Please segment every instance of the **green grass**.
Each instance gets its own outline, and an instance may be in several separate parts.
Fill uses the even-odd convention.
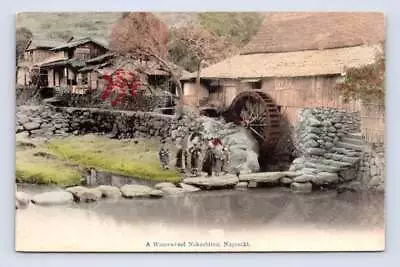
[[[42,148],[26,149],[21,149],[17,147],[16,158],[16,178],[17,182],[44,184],[55,184],[61,186],[67,186],[80,184],[81,175],[81,171],[79,168],[66,165],[65,162],[55,159],[50,159],[34,156],[34,153],[39,151],[43,152],[46,150]]]
[[[163,181],[176,182],[180,180],[179,174],[174,170],[164,170],[160,168],[160,164],[158,158],[158,142],[153,140],[140,140],[137,145],[131,140],[121,141],[93,135],[85,135],[87,136],[71,137],[51,141],[48,145],[49,151],[61,159],[65,159],[84,167],[91,167],[118,174],[159,181]]]

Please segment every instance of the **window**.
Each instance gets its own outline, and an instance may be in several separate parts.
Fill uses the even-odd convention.
[[[76,48],[75,53],[75,58],[79,59],[84,60],[90,59],[90,49],[88,48]]]
[[[261,89],[262,85],[261,79],[243,79],[245,80],[241,80],[241,84],[242,83],[244,84],[244,88],[255,89]]]

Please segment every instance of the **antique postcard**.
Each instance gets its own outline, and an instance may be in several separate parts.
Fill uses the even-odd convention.
[[[171,13],[148,12],[24,12],[16,14],[16,100],[15,247],[16,251],[39,252],[236,252],[313,251],[384,251],[385,245],[385,16],[378,12],[190,12]]]

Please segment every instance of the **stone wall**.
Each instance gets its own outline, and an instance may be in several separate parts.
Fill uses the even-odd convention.
[[[72,134],[76,135],[80,134],[93,133],[108,134],[113,137],[118,138],[128,138],[149,137],[168,138],[174,141],[178,141],[184,138],[189,131],[195,130],[200,128],[202,124],[186,117],[178,118],[172,115],[166,115],[157,113],[130,111],[122,111],[93,108],[54,107],[50,105],[43,106],[21,106],[17,107],[16,133],[27,132],[31,137],[40,136],[50,137],[55,136],[66,136]]]
[[[360,122],[358,113],[348,113],[329,108],[314,108],[303,110],[300,115],[300,120],[296,132],[296,137],[295,141],[299,155],[293,162],[289,170],[301,172],[301,175],[293,179],[295,186],[298,184],[312,184],[313,188],[337,187],[339,185],[344,184],[357,179],[359,174],[360,162],[364,155],[366,146],[359,132]]]
[[[50,105],[46,106],[21,106],[17,107],[16,133],[24,132],[33,137],[46,137],[76,135],[91,133],[105,134],[114,138],[161,138],[178,143],[187,142],[191,133],[196,132],[200,133],[205,137],[217,136],[221,138],[224,144],[230,148],[232,172],[235,167],[243,173],[259,171],[258,156],[258,146],[257,142],[251,134],[244,128],[231,123],[206,117],[197,117],[196,119],[186,111],[184,116],[167,115],[149,112],[121,111],[105,109],[90,108],[55,107]]]
[[[360,168],[359,179],[362,184],[367,188],[378,191],[384,191],[385,189],[385,148],[383,143],[379,143],[377,144],[373,144],[369,145],[367,150],[360,164]]]

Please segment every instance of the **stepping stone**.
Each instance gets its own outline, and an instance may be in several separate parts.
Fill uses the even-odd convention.
[[[159,190],[154,189],[148,186],[142,185],[138,185],[132,184],[134,185],[125,185],[120,188],[123,197],[129,198],[146,197],[161,197],[163,196],[163,192]]]
[[[106,185],[101,185],[95,188],[98,190],[102,193],[102,197],[107,198],[117,198],[121,196],[122,194],[119,188],[114,186]]]
[[[183,183],[181,183],[179,184],[181,188],[185,190],[187,192],[193,192],[200,191],[201,189],[195,186]]]
[[[41,205],[64,205],[73,202],[73,197],[72,193],[65,191],[58,191],[54,192],[47,192],[39,194],[33,196],[32,201],[34,204]]]
[[[239,180],[236,176],[230,175],[226,175],[222,176],[202,177],[189,178],[183,179],[183,183],[196,186],[202,189],[210,190],[219,189],[233,188],[239,181]]]

